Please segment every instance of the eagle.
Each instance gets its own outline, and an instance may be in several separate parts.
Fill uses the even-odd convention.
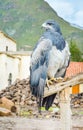
[[[30,66],[30,88],[33,96],[34,95],[36,97],[38,105],[39,111],[40,113],[41,111],[41,106],[45,106],[46,110],[48,110],[52,104],[56,95],[57,94],[54,94],[50,96],[43,98],[44,93],[44,89],[46,85],[47,83],[48,85],[48,80],[54,79],[60,77],[64,77],[66,72],[66,70],[69,64],[70,60],[70,54],[69,47],[67,42],[62,35],[61,28],[60,30],[60,25],[54,20],[46,20],[42,25],[45,31],[44,32],[38,41],[33,50],[31,55]]]

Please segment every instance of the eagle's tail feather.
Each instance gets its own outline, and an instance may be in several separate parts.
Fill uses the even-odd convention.
[[[51,106],[56,96],[56,94],[53,94],[53,95],[46,97],[43,99],[42,106],[45,106],[45,109],[48,110]]]
[[[31,86],[31,91],[33,96],[34,95],[36,97],[38,106],[39,113],[41,113],[42,101],[44,93],[45,81],[45,79],[44,78],[40,78],[39,83],[37,85]]]

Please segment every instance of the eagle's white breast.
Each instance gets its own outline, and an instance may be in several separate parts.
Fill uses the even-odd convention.
[[[57,74],[58,69],[61,70],[59,69],[66,68],[68,65],[68,63],[70,55],[68,44],[66,42],[66,45],[64,49],[62,51],[57,49],[56,46],[53,46],[51,50],[50,51],[49,63],[48,70],[48,75],[50,78],[55,76],[56,72]]]

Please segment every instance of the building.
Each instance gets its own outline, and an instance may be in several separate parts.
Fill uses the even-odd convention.
[[[30,53],[28,52],[13,52],[15,53],[11,52],[12,53],[8,52],[0,52],[0,90],[4,88],[12,83],[17,79],[24,79],[29,77],[30,73],[29,69],[30,63]]]
[[[16,42],[11,38],[5,34],[1,31],[0,32],[0,51],[16,51]]]
[[[70,64],[68,68],[67,67],[66,77],[71,77],[76,75],[80,73],[83,73],[83,62],[70,62]],[[71,88],[71,92],[72,94],[83,93],[83,84],[77,84],[79,85],[74,86]]]
[[[0,32],[0,90],[3,89],[12,83],[18,78],[21,79],[26,78],[31,74],[29,74],[30,58],[30,53],[28,52],[20,52],[16,51],[16,42],[12,39],[2,32]]]
[[[15,81],[16,78],[19,78],[20,74],[20,69],[19,71],[20,68],[19,67],[20,61],[21,59],[12,55],[5,52],[0,52],[0,89],[4,88],[10,84],[14,81]]]

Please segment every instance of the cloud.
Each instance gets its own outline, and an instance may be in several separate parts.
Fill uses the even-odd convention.
[[[79,11],[75,14],[75,16],[74,22],[77,22],[75,23],[81,26],[83,26],[83,19],[82,21],[83,17],[83,10]]]

